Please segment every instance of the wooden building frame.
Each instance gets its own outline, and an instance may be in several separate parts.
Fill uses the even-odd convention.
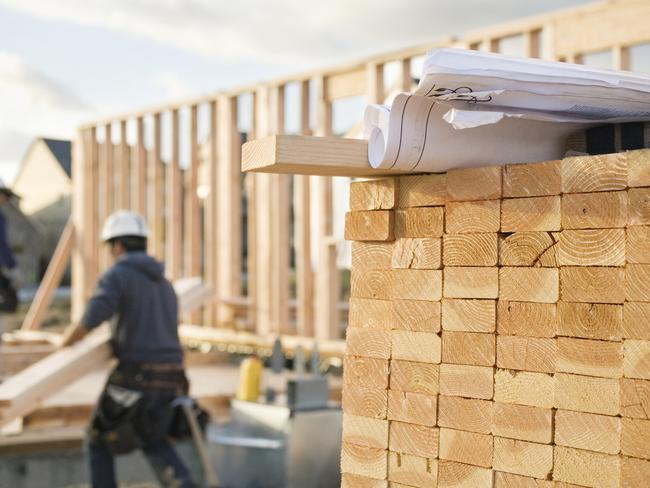
[[[596,3],[521,20],[468,34],[462,38],[449,38],[314,72],[304,73],[93,121],[80,127],[73,149],[73,234],[67,237],[72,245],[73,319],[78,319],[97,276],[108,263],[98,240],[100,223],[113,209],[130,208],[144,213],[151,224],[150,252],[166,261],[168,277],[201,276],[214,290],[214,303],[185,320],[193,323],[267,336],[282,334],[331,341],[343,338],[341,293],[333,225],[333,185],[331,176],[298,176],[252,173],[242,178],[238,99],[246,95],[253,100],[251,139],[285,133],[285,92],[288,85],[297,83],[301,87],[300,135],[332,136],[332,104],[345,97],[364,96],[368,102],[381,103],[393,87],[385,86],[385,65],[397,62],[401,72],[394,88],[399,91],[412,89],[411,61],[433,48],[449,46],[498,51],[503,39],[522,35],[526,56],[579,62],[587,52],[610,50],[616,68],[630,68],[630,47],[650,41],[646,18],[650,18],[650,4],[645,0],[621,0]],[[209,195],[202,200],[197,192],[199,164],[207,164]],[[200,151],[199,121],[207,120],[207,151]],[[190,152],[186,164],[181,160],[182,145]],[[169,148],[169,157],[163,162],[163,148]],[[315,125],[310,125],[311,111],[315,111]],[[295,275],[295,297],[290,293]],[[209,114],[204,120],[198,116],[205,110]],[[318,257],[312,265],[312,254]]]

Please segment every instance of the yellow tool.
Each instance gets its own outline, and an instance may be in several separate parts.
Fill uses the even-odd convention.
[[[260,394],[261,378],[263,366],[261,361],[258,357],[253,355],[242,362],[240,369],[240,381],[236,396],[237,400],[244,401],[254,402],[258,400]]]

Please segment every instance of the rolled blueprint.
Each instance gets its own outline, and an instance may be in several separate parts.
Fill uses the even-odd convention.
[[[368,153],[371,166],[375,168],[390,168],[416,172],[444,172],[451,168],[480,166],[494,164],[519,163],[557,159],[562,157],[567,137],[579,129],[582,125],[568,122],[559,123],[536,120],[522,120],[518,115],[495,112],[470,112],[471,123],[475,125],[479,114],[483,122],[471,127],[456,129],[453,124],[456,119],[460,123],[467,113],[432,99],[401,94],[397,96],[391,108],[387,124],[373,126],[368,135]],[[366,119],[373,118],[375,112],[381,110],[372,105],[366,112]]]
[[[389,168],[417,172],[441,172],[452,168],[511,163],[522,163],[563,158],[568,135],[597,124],[650,120],[650,76],[639,74],[597,69],[577,65],[504,56],[456,49],[440,49],[429,54],[424,64],[422,79],[415,93],[398,95],[391,106],[371,105],[365,110],[364,125],[370,164],[376,168]]]

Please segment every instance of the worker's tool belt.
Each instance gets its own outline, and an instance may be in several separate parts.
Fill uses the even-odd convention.
[[[177,396],[182,396],[187,394],[188,390],[188,383],[185,374],[183,365],[179,363],[145,363],[121,362],[112,373],[109,379],[109,383],[118,385],[126,388],[138,390],[173,390]]]
[[[175,413],[171,406],[172,401],[177,397],[186,395],[188,391],[188,384],[182,364],[170,363],[129,363],[121,362],[110,375],[94,412],[88,435],[90,443],[103,443],[113,454],[125,454],[141,447],[145,443],[166,436],[172,425]]]

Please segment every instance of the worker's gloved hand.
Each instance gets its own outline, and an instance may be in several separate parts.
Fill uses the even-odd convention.
[[[10,281],[14,289],[18,290],[22,288],[24,284],[24,279],[23,275],[21,271],[17,266],[11,269],[7,269],[3,270],[4,274]]]

